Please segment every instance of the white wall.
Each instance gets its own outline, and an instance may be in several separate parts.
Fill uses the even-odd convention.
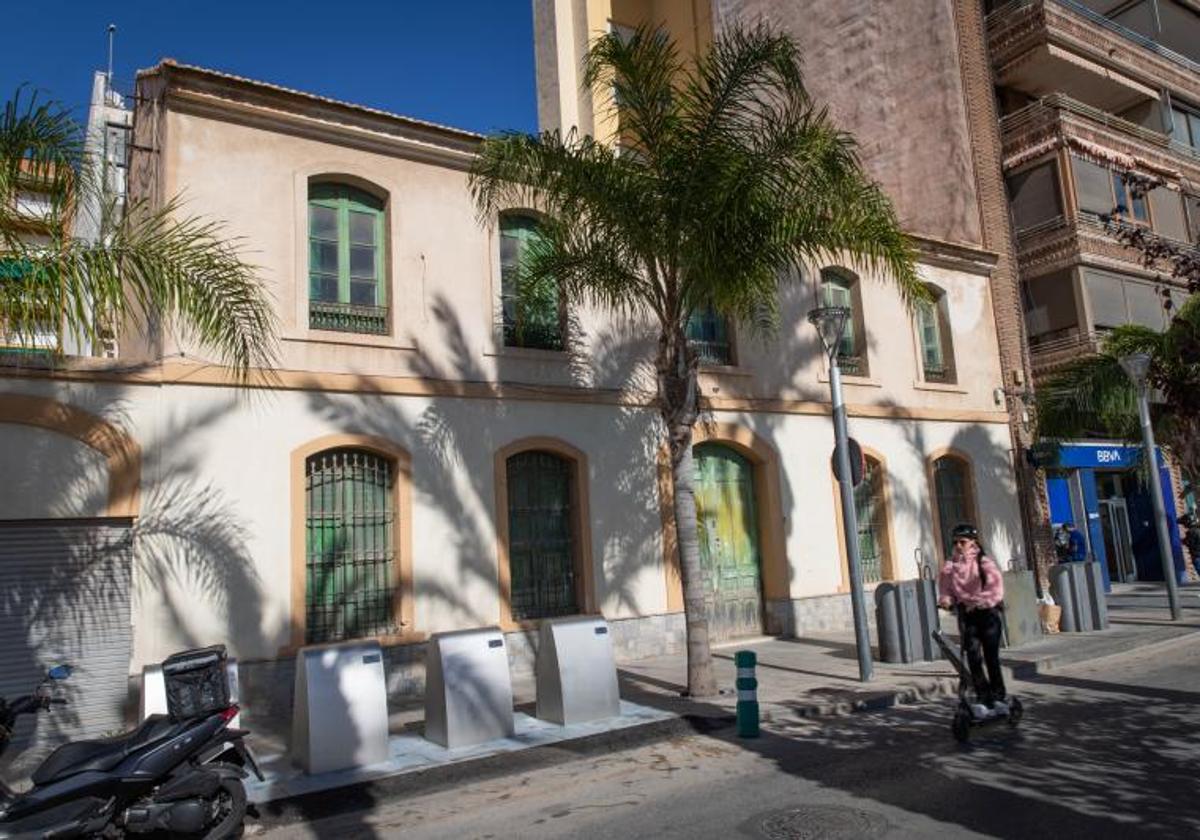
[[[55,517],[94,517],[103,515],[108,501],[108,467],[105,457],[95,450],[67,436],[46,429],[0,422],[0,520]]]
[[[137,525],[135,669],[185,646],[225,642],[242,658],[271,658],[290,641],[291,554],[290,457],[292,450],[326,434],[357,433],[387,437],[412,453],[415,630],[426,632],[495,623],[497,615],[493,456],[496,450],[516,439],[540,434],[559,437],[588,454],[590,519],[598,603],[609,618],[662,613],[667,605],[655,468],[658,442],[653,411],[601,405],[286,391],[241,392],[208,386],[67,385],[27,380],[0,380],[0,392],[62,393],[71,402],[133,431],[143,450],[142,513]],[[935,545],[925,455],[949,446],[972,456],[986,541],[1003,565],[1021,542],[1005,425],[850,418],[850,433],[887,462],[896,561],[902,578],[916,575],[912,551],[919,546],[931,557]],[[828,416],[719,412],[713,419],[745,426],[777,450],[783,469],[779,486],[793,597],[829,594],[840,589],[842,568],[829,459],[833,439]],[[88,476],[93,496],[106,472],[70,438],[25,427],[2,426],[0,430],[0,463],[5,466],[2,501],[25,516],[61,515],[47,492],[19,492],[37,485],[41,464],[62,475]]]

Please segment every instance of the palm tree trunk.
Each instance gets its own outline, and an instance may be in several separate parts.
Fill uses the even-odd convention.
[[[673,485],[673,503],[684,603],[686,633],[688,694],[694,698],[717,695],[717,687],[712,665],[705,597],[704,572],[701,563],[694,484],[695,479],[692,447],[693,429],[699,413],[698,387],[695,361],[687,347],[686,340],[681,332],[660,343],[658,374],[660,409],[668,433]]]

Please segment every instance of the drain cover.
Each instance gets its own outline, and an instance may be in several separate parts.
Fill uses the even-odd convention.
[[[770,840],[833,840],[871,838],[880,836],[890,827],[890,823],[880,815],[848,807],[813,805],[793,809],[773,814],[760,823],[760,834]]]

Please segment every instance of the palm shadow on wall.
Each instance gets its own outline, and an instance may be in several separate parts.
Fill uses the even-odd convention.
[[[592,503],[589,511],[597,602],[605,612],[639,613],[638,577],[661,565],[656,470],[655,418],[651,409],[628,405],[573,406],[561,413],[545,407],[542,371],[527,361],[497,354],[494,371],[485,370],[449,300],[438,294],[431,307],[442,345],[436,357],[420,348],[410,363],[413,374],[429,384],[433,394],[428,400],[390,397],[372,378],[361,376],[344,395],[313,389],[308,392],[309,410],[334,429],[386,438],[406,448],[412,456],[414,531],[422,529],[421,517],[437,517],[451,537],[450,574],[420,574],[434,559],[416,555],[415,599],[458,627],[495,625],[498,584],[494,461],[496,451],[517,439],[532,436],[554,436],[588,453],[592,494],[601,481],[620,491],[633,518]],[[566,354],[556,363],[572,387],[603,387],[630,370],[613,394],[626,391],[646,374],[634,361],[644,354],[633,326],[617,326],[591,341],[577,320],[571,320]],[[602,453],[591,451],[572,431],[581,414],[597,412],[613,423],[608,438],[617,444]],[[502,389],[505,399],[463,397],[459,383]],[[525,635],[531,646],[536,645],[536,632]]]
[[[21,580],[0,595],[0,621],[22,630],[4,640],[5,679],[0,682],[0,695],[11,697],[29,691],[46,670],[69,652],[85,652],[85,660],[59,689],[71,705],[24,719],[15,742],[3,760],[6,780],[22,780],[50,749],[70,739],[115,733],[76,713],[85,698],[112,694],[118,706],[101,711],[108,720],[132,721],[138,700],[122,670],[108,668],[110,685],[98,685],[87,651],[97,651],[116,635],[132,633],[131,618],[145,598],[158,599],[159,625],[172,628],[177,649],[220,643],[260,650],[272,633],[262,625],[263,588],[248,549],[249,531],[235,504],[202,474],[201,452],[188,451],[191,434],[238,407],[235,399],[215,400],[186,423],[167,423],[149,435],[142,429],[142,495],[138,518],[124,521],[120,537],[110,539],[93,532],[98,520],[77,519],[80,511],[104,511],[108,501],[107,481],[95,481],[95,459],[80,447],[73,448],[72,463],[44,478],[52,513],[66,517],[61,527],[85,538],[59,539],[53,568]],[[133,429],[129,406],[131,385],[83,407],[119,429]],[[58,399],[72,404],[70,389],[64,388]],[[200,605],[208,619],[199,623],[193,617]]]

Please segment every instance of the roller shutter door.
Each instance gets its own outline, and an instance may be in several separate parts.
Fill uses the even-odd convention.
[[[11,779],[15,773],[27,774],[47,752],[68,740],[98,737],[124,730],[132,640],[130,609],[132,546],[131,521],[127,519],[0,521],[0,696],[11,697],[28,693],[51,666],[65,661],[76,669],[61,688],[70,705],[21,719],[4,760],[4,777]]]

